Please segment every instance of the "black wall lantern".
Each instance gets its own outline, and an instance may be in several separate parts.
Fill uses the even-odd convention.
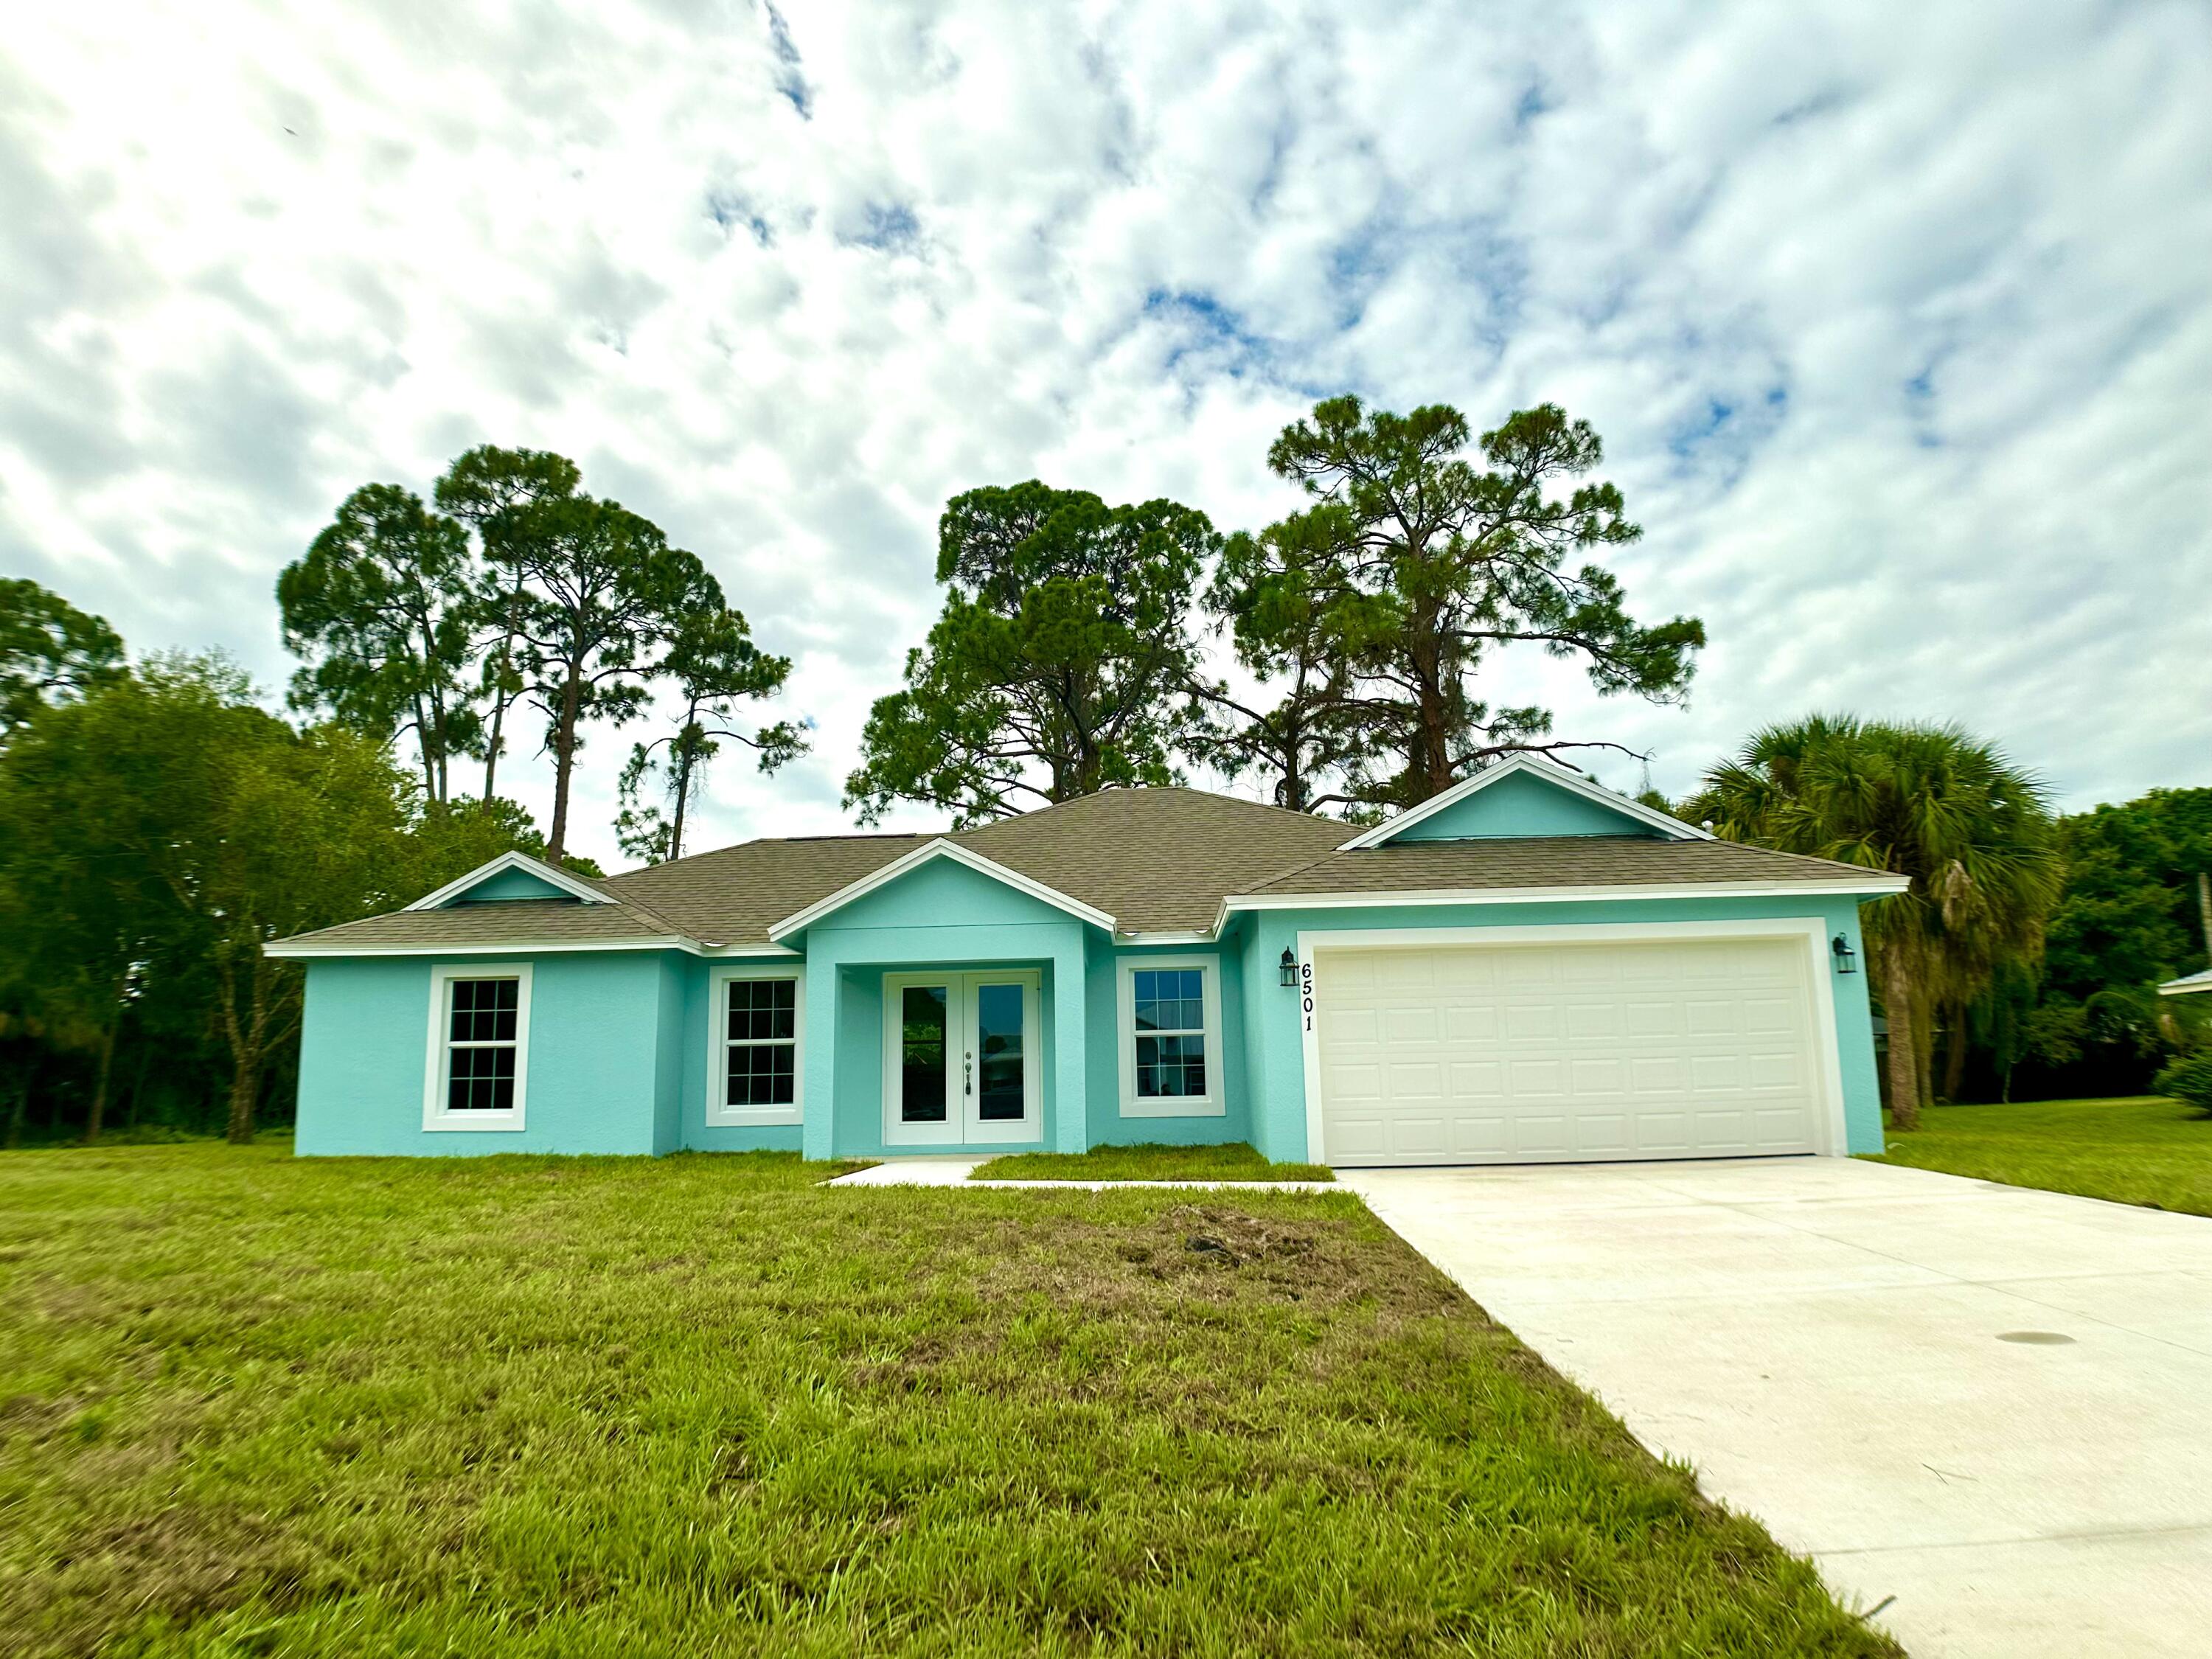
[[[1856,973],[1856,954],[1844,935],[1838,933],[1833,938],[1831,946],[1837,972],[1844,975]]]
[[[1294,952],[1286,947],[1279,959],[1279,982],[1284,988],[1295,988],[1298,982],[1298,963]]]

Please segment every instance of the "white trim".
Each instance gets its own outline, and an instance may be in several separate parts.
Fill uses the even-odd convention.
[[[1119,1060],[1120,1115],[1125,1118],[1207,1117],[1225,1115],[1225,1076],[1222,1065],[1221,968],[1218,955],[1125,957],[1118,959],[1116,993],[1116,1048]],[[1133,978],[1139,970],[1202,969],[1204,1060],[1208,1087],[1205,1096],[1141,1098],[1136,1094],[1136,1075]]]
[[[2157,988],[2160,995],[2168,996],[2212,991],[2212,968],[2161,983]]]
[[[1558,763],[1526,751],[1513,755],[1342,843],[1339,851],[1380,847],[1407,828],[1453,805],[1508,776],[1525,772],[1644,824],[1674,840],[1713,840],[1711,833],[1603,787]]]
[[[1037,900],[1112,933],[1115,927],[1113,916],[944,837],[938,837],[774,924],[769,931],[772,942],[797,931],[937,858],[947,858]]]
[[[429,1016],[426,1058],[422,1128],[428,1131],[520,1132],[525,1128],[532,970],[531,963],[472,963],[434,965],[429,973]],[[450,1112],[446,1108],[449,1055],[450,984],[454,979],[516,978],[518,983],[514,1109],[507,1112]]]
[[[1115,941],[1115,945],[1130,946],[1150,945],[1212,945],[1218,942],[1218,933],[1212,928],[1184,930],[1140,931],[1117,933]]]
[[[1595,884],[1581,886],[1404,890],[1363,892],[1263,893],[1230,896],[1223,901],[1221,927],[1231,912],[1310,908],[1382,908],[1427,905],[1458,905],[1753,897],[1872,896],[1904,891],[1911,885],[1909,877],[1871,871],[1865,877],[1843,880]]]
[[[264,955],[273,958],[296,959],[392,957],[445,957],[523,952],[536,954],[596,951],[623,951],[679,950],[692,955],[707,955],[696,941],[671,935],[616,939],[552,942],[512,939],[492,941],[404,944],[310,945],[279,941],[262,946]]]
[[[1309,1159],[1319,1161],[1325,1149],[1320,1076],[1319,1042],[1313,991],[1313,960],[1316,951],[1443,945],[1534,945],[1757,938],[1800,938],[1806,945],[1821,1103],[1816,1130],[1823,1156],[1846,1156],[1848,1139],[1826,919],[1819,916],[1739,921],[1306,931],[1296,935],[1301,979],[1301,1017]]]
[[[704,1122],[709,1127],[751,1127],[796,1125],[803,1121],[805,1061],[805,988],[803,966],[735,963],[713,966],[707,970],[708,1049]],[[728,984],[740,981],[782,980],[793,983],[793,1098],[789,1104],[732,1106],[726,1104],[728,1074]]]
[[[494,876],[510,869],[520,869],[587,903],[612,904],[619,901],[555,866],[514,849],[501,854],[404,908],[407,912],[443,908],[448,902]]]
[[[910,971],[886,973],[882,979],[883,1056],[882,1117],[885,1147],[978,1145],[1030,1145],[1042,1142],[1042,1081],[1047,1058],[1042,1017],[1042,971],[1036,969],[1004,969],[948,972]],[[950,1091],[955,1047],[963,1048],[970,1065],[977,1015],[974,993],[979,986],[1018,984],[1023,992],[1024,1048],[1024,1117],[1017,1121],[986,1121],[979,1117],[980,1098],[963,1087],[957,1111],[949,1099],[946,1120],[938,1124],[905,1122],[900,1116],[902,1030],[896,993],[914,985],[946,987],[946,1085]]]

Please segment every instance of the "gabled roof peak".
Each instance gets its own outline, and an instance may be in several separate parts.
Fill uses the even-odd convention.
[[[1680,841],[1714,839],[1709,832],[1607,788],[1561,763],[1532,751],[1520,751],[1487,767],[1455,785],[1343,842],[1340,850],[1349,851],[1382,847],[1407,830],[1512,776],[1528,776],[1595,804],[1623,818],[1638,823],[1662,837]]]

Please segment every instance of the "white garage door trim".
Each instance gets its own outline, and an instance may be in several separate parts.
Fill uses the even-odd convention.
[[[1799,939],[1807,951],[1820,1104],[1816,1127],[1821,1155],[1843,1156],[1848,1148],[1842,1082],[1827,945],[1830,926],[1823,916],[1749,921],[1299,931],[1297,936],[1308,1157],[1319,1158],[1325,1151],[1319,1041],[1316,1016],[1315,956],[1319,952],[1460,945],[1556,945],[1772,939]]]

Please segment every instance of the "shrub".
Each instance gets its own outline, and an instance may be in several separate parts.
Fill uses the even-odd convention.
[[[2178,1057],[2158,1073],[2153,1084],[2155,1091],[2195,1107],[2201,1112],[2212,1116],[2212,1048],[2204,1048]]]

